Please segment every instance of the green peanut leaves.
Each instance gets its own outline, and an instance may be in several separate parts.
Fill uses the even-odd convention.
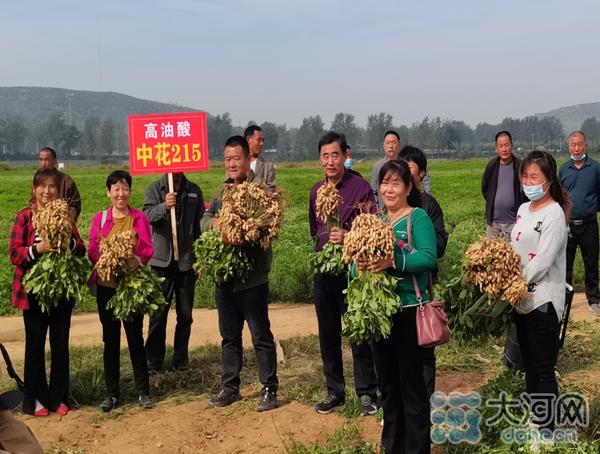
[[[392,326],[392,316],[402,308],[400,297],[396,294],[395,290],[398,279],[384,272],[377,273],[366,271],[358,273],[357,277],[349,283],[346,292],[347,310],[343,317],[345,325],[342,334],[357,344],[374,341],[389,337]]]
[[[28,293],[35,295],[42,311],[49,311],[52,307],[56,307],[63,300],[76,301],[81,301],[88,290],[86,283],[90,270],[89,262],[84,258],[73,255],[70,250],[60,250],[62,251],[45,253],[33,266],[23,279],[23,283]]]
[[[212,230],[202,234],[194,243],[194,249],[196,260],[193,266],[195,271],[199,273],[201,277],[208,276],[216,285],[221,285],[232,279],[238,279],[244,282],[247,278],[252,268],[252,265],[243,248],[224,243],[222,242],[220,230]]]
[[[108,302],[106,307],[113,310],[114,317],[121,320],[129,319],[132,315],[141,314],[145,314],[152,315],[162,310],[167,305],[161,290],[161,285],[164,279],[159,277],[146,265],[141,265],[134,271],[126,272],[120,280],[115,294]]]
[[[323,250],[319,252],[313,252],[310,256],[310,262],[315,272],[336,275],[340,275],[347,272],[347,267],[342,259],[343,251],[343,244],[334,244],[328,241],[323,248]]]

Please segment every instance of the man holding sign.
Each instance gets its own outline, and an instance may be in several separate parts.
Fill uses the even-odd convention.
[[[143,210],[152,225],[152,240],[154,247],[154,254],[149,263],[156,274],[163,278],[163,293],[168,305],[164,310],[151,317],[146,345],[149,373],[162,371],[165,354],[166,327],[169,308],[174,294],[177,319],[174,341],[173,369],[182,370],[188,368],[188,347],[192,321],[192,312],[196,277],[192,267],[194,260],[193,243],[200,235],[200,220],[204,212],[204,200],[199,186],[188,180],[182,172],[173,174],[174,192],[169,191],[167,175],[162,177],[150,185],[146,190]],[[175,258],[173,250],[173,239],[170,216],[175,207],[179,260]]]
[[[158,275],[164,277],[163,290],[166,299],[169,303],[175,293],[177,318],[174,347],[173,367],[177,369],[188,368],[188,344],[192,321],[192,310],[196,277],[192,270],[193,256],[193,242],[200,234],[200,223],[204,210],[204,202],[200,188],[186,178],[183,172],[208,171],[208,146],[206,112],[186,112],[164,114],[134,115],[128,116],[130,156],[130,170],[133,175],[162,174],[161,178],[148,187],[145,196],[144,211],[152,226],[154,254],[149,263]],[[159,371],[163,367],[168,309],[151,318],[148,338],[146,344],[149,371]]]

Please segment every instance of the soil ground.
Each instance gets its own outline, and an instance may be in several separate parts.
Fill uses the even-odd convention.
[[[95,407],[84,407],[63,417],[53,414],[45,419],[19,415],[31,428],[46,449],[60,445],[62,452],[109,453],[240,453],[245,452],[268,453],[282,453],[295,441],[307,444],[322,443],[346,422],[346,418],[338,414],[317,415],[311,406],[290,402],[271,412],[256,413],[254,409],[259,389],[257,384],[242,390],[245,397],[241,402],[223,409],[207,409],[207,395],[183,400],[177,397],[160,402],[154,409],[145,411],[131,407],[126,411],[102,415]],[[270,317],[274,335],[279,339],[318,333],[313,305],[278,304],[270,306]],[[73,315],[70,341],[71,345],[101,345],[101,327],[95,312]],[[215,310],[195,309],[190,347],[219,342],[217,315]],[[22,317],[2,318],[0,325],[0,341],[6,345],[19,370],[24,346]],[[473,390],[489,377],[485,373],[440,372],[437,381],[437,389],[444,392]],[[359,427],[364,438],[376,444],[379,440],[381,427],[374,417],[359,418]],[[584,295],[576,294],[571,314],[572,320],[584,320],[600,323],[587,308]],[[600,382],[600,370],[587,370],[574,373],[568,378],[586,387]],[[173,312],[169,318],[168,339],[172,339],[175,317]],[[250,346],[249,333],[245,330],[245,345]]]

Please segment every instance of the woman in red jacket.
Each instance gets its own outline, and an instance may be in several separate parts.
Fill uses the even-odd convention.
[[[37,416],[48,416],[49,410],[64,415],[68,413],[69,375],[69,349],[68,345],[71,315],[73,304],[68,300],[59,301],[57,305],[46,312],[42,311],[35,296],[27,293],[23,284],[23,279],[27,272],[43,254],[53,251],[49,243],[37,234],[32,223],[33,212],[59,197],[60,175],[56,169],[42,168],[37,171],[33,179],[33,197],[30,205],[18,212],[10,233],[9,246],[10,259],[15,268],[12,289],[12,305],[23,310],[25,332],[24,389],[23,412]],[[85,248],[75,225],[72,225],[71,251],[80,257],[85,254]],[[51,357],[50,381],[47,381],[45,366],[45,347],[46,335],[49,330]]]

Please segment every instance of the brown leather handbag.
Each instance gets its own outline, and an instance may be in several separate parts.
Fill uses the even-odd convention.
[[[418,345],[422,347],[434,347],[448,342],[451,334],[448,325],[448,317],[444,310],[445,301],[439,300],[433,300],[433,293],[431,273],[429,273],[428,284],[428,289],[431,301],[423,303],[421,293],[415,276],[412,274],[412,279],[416,297],[419,304],[416,310],[416,319],[417,337]],[[407,219],[407,227],[408,243],[415,248],[412,240],[411,211]]]

